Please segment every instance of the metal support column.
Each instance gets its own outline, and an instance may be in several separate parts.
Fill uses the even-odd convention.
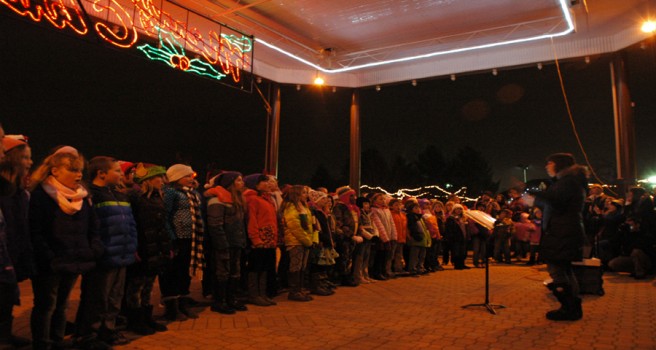
[[[350,111],[350,141],[349,182],[350,187],[354,189],[359,197],[360,191],[360,185],[361,153],[360,130],[359,92],[355,89],[352,95],[352,101]]]
[[[616,151],[617,173],[618,182],[621,184],[620,193],[624,194],[628,186],[637,180],[637,173],[635,161],[635,127],[627,78],[625,53],[622,52],[615,55],[610,63],[614,113]]]
[[[267,152],[265,162],[265,172],[269,175],[278,176],[278,163],[279,141],[280,118],[281,102],[281,94],[279,84],[274,84],[273,88],[271,108],[267,117]]]

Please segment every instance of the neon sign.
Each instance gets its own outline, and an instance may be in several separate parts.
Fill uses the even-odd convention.
[[[147,57],[152,60],[158,60],[163,62],[174,68],[179,69],[185,72],[189,72],[219,80],[225,76],[225,74],[220,73],[210,64],[198,58],[190,59],[186,56],[185,52],[174,37],[162,38],[171,34],[161,29],[159,35],[160,49],[149,44],[138,46],[138,49],[144,52]]]
[[[46,23],[60,30],[70,30],[78,35],[96,35],[108,44],[124,49],[132,49],[149,59],[162,62],[175,69],[234,85],[241,82],[244,71],[251,72],[252,66],[253,42],[252,38],[172,3],[160,0],[158,7],[153,0],[42,0],[37,3],[32,0],[0,0],[0,3],[15,13],[34,22]],[[185,14],[186,20],[182,21],[173,16],[173,11]],[[231,82],[224,79],[229,76]],[[171,10],[164,11],[164,7]]]

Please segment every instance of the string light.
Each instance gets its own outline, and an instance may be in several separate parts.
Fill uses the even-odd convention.
[[[424,186],[422,187],[411,189],[400,189],[395,192],[390,192],[385,189],[381,187],[374,187],[366,185],[361,185],[359,189],[366,189],[374,191],[378,191],[384,193],[393,197],[401,198],[406,197],[415,197],[430,196],[435,194],[427,190],[435,189],[439,191],[448,197],[449,196],[456,195],[462,199],[469,201],[476,201],[478,198],[471,198],[464,195],[458,195],[462,192],[465,192],[467,188],[463,187],[455,192],[450,192],[443,188],[437,185]]]

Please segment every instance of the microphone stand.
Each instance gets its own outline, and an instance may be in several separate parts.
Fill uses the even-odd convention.
[[[462,308],[474,307],[475,306],[477,307],[482,306],[486,308],[490,313],[495,315],[497,314],[495,308],[506,308],[506,306],[498,304],[490,304],[489,299],[489,259],[486,255],[485,260],[485,302],[481,304],[470,304],[462,306]]]

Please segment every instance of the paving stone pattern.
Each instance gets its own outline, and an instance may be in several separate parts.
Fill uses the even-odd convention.
[[[514,349],[656,349],[656,283],[653,279],[635,280],[626,275],[607,273],[604,277],[605,296],[587,295],[583,297],[584,318],[576,322],[552,322],[545,319],[545,312],[556,307],[557,303],[542,283],[548,277],[544,266],[492,265],[490,269],[490,302],[507,306],[492,316],[484,307],[461,308],[467,304],[484,302],[484,269],[457,271],[451,268],[418,278],[401,278],[354,287],[339,287],[334,296],[322,297],[316,296],[314,301],[304,303],[288,301],[285,294],[275,298],[279,305],[270,307],[249,306],[249,311],[230,315],[223,315],[209,311],[209,301],[202,298],[198,281],[193,282],[194,298],[204,302],[197,309],[200,313],[200,319],[169,323],[169,331],[146,337],[139,337],[126,333],[134,341],[117,349],[180,350],[203,349]],[[29,316],[32,304],[30,281],[21,284],[23,305],[15,309],[15,332],[24,336],[29,336]],[[68,314],[71,321],[79,301],[79,288],[72,293]],[[164,310],[160,306],[154,313],[161,315]]]

